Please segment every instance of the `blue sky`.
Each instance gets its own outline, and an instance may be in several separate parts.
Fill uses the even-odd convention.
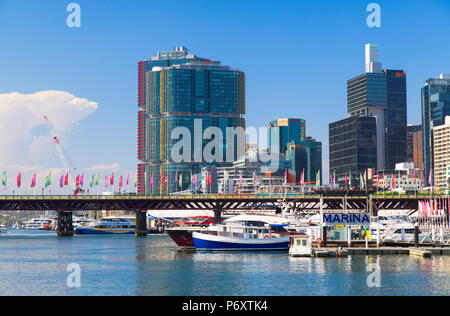
[[[450,73],[450,2],[446,0],[410,1],[321,1],[213,0],[170,1],[56,0],[27,1],[23,0],[0,0],[0,94],[18,93],[27,94],[50,90],[63,91],[98,104],[97,109],[77,122],[61,136],[72,161],[81,169],[91,166],[119,164],[123,169],[132,172],[136,170],[137,96],[137,62],[155,55],[158,50],[169,50],[178,45],[183,45],[198,56],[209,58],[240,69],[246,73],[246,118],[248,126],[267,126],[268,122],[278,117],[297,117],[306,119],[307,134],[323,142],[325,170],[328,170],[328,124],[346,117],[346,80],[364,72],[364,45],[369,42],[379,44],[379,59],[385,68],[407,70],[408,123],[420,123],[420,90],[425,80],[441,73]],[[24,159],[22,163],[53,167],[61,165],[54,149],[38,158]],[[73,1],[81,6],[81,28],[68,28],[66,6]],[[368,28],[366,6],[372,2],[381,5],[381,28]],[[33,128],[33,135],[46,134],[42,127]],[[4,165],[13,164],[11,160],[3,160]]]

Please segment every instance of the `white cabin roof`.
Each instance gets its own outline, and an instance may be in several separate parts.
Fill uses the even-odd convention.
[[[226,220],[224,222],[246,221],[259,221],[267,223],[271,225],[278,225],[287,224],[291,221],[288,219],[276,216],[262,215],[237,215]]]

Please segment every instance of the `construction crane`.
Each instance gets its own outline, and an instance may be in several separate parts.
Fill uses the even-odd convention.
[[[74,165],[70,159],[68,161],[66,153],[54,130],[53,126],[48,119],[47,116],[44,116],[44,119],[49,129],[51,135],[57,148],[58,152],[59,155],[63,165],[64,170],[65,170],[69,177],[68,181],[73,190],[75,195],[79,193],[83,193],[84,191],[83,189],[74,185],[73,176],[74,172],[75,174],[76,169]]]

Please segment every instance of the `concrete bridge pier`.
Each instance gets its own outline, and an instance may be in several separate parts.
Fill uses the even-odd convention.
[[[136,228],[135,235],[136,237],[140,237],[147,236],[147,211],[136,211]]]
[[[72,237],[73,235],[72,211],[58,211],[57,236],[58,237]]]
[[[217,207],[215,207],[214,210],[214,222],[215,224],[219,224],[220,223],[222,219],[222,214],[221,216],[222,211],[221,208]]]

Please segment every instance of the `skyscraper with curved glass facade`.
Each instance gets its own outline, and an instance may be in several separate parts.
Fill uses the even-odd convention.
[[[232,161],[227,160],[227,151],[232,150],[233,160],[237,160],[237,155],[245,149],[245,141],[239,142],[236,136],[227,140],[227,128],[245,128],[245,76],[243,72],[210,60],[189,54],[186,48],[180,47],[170,52],[159,52],[158,56],[139,63],[138,101],[140,109],[138,116],[138,158],[140,162],[138,166],[138,194],[168,194],[192,188],[192,176],[200,172],[202,167],[231,165]],[[219,127],[223,136],[221,147],[223,158],[213,162],[204,160],[202,154],[205,147],[211,140],[203,136],[204,131],[210,127]],[[171,154],[173,146],[180,140],[172,138],[172,131],[179,127],[187,129],[191,135],[188,161],[176,163]]]

